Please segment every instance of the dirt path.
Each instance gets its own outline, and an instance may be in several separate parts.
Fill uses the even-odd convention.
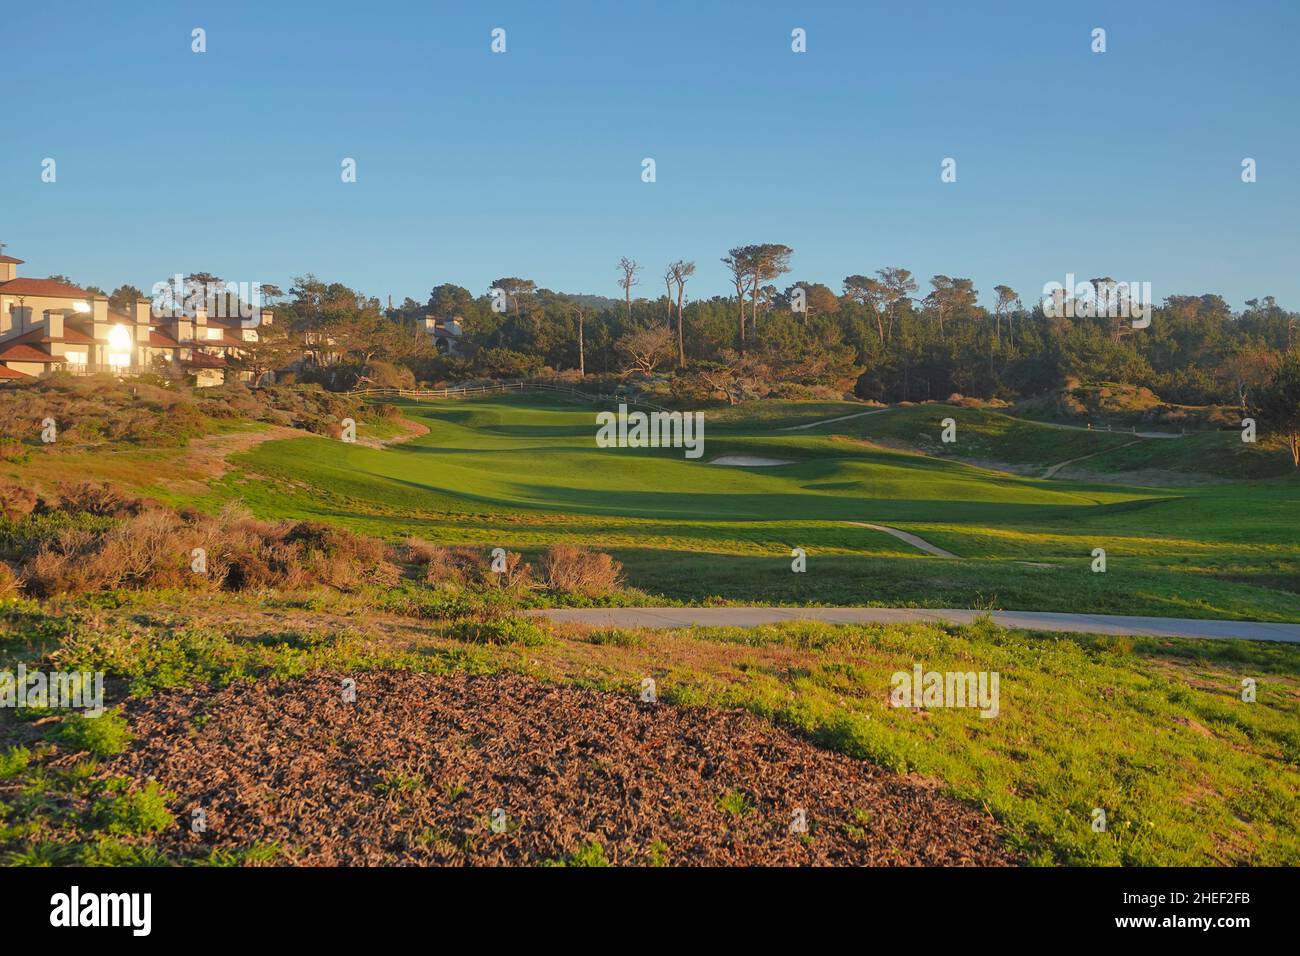
[[[1062,469],[1069,465],[1128,447],[1140,443],[1140,438],[1112,448],[1105,449],[1049,466],[1042,476],[1042,479],[1050,479]]]
[[[863,522],[850,521],[846,524],[873,529],[890,535],[924,552],[937,557],[948,558],[955,558],[957,555],[936,546],[913,534],[891,527]]]
[[[533,610],[525,613],[559,622],[577,623],[595,627],[679,628],[697,626],[726,626],[749,627],[786,621],[813,620],[839,624],[879,624],[939,621],[967,624],[986,612],[966,609],[877,608],[846,607],[751,607],[630,608]],[[996,611],[991,616],[1001,627],[1048,632],[1270,641],[1300,643],[1300,624],[1042,612]]]
[[[803,430],[834,423],[876,414],[891,410],[890,408],[880,408],[858,413],[814,422],[795,426],[788,426],[777,429],[779,431]]]
[[[249,450],[267,441],[309,437],[318,437],[305,430],[282,426],[268,426],[262,429],[231,432],[194,439],[187,446],[184,457],[184,465],[196,478],[205,479],[219,478],[230,470],[229,457]]]

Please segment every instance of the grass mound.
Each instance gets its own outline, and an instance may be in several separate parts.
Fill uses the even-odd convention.
[[[1181,428],[1197,431],[1240,427],[1240,411],[1222,406],[1187,406],[1164,402],[1148,388],[1124,384],[1102,382],[1075,385],[1056,390],[1044,396],[1022,402],[1017,408],[1017,413],[1031,419],[1085,425],[1091,422],[1095,428],[1103,428],[1108,424],[1115,427],[1156,426],[1174,430]]]

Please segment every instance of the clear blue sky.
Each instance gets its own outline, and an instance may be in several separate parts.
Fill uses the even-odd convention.
[[[379,296],[424,298],[433,284],[452,280],[480,294],[497,275],[522,275],[552,289],[617,295],[615,261],[626,254],[647,265],[640,293],[657,295],[664,264],[679,256],[699,263],[691,297],[729,291],[719,256],[736,243],[780,241],[796,249],[792,276],[839,286],[844,275],[900,264],[924,279],[937,272],[974,278],[986,304],[996,283],[1009,282],[1029,301],[1067,273],[1153,283],[1153,294],[1220,292],[1234,305],[1263,293],[1300,309],[1300,70],[1295,53],[1298,2],[753,2],[554,3],[322,2],[12,0],[4,5],[0,234],[29,277],[57,273],[110,289],[125,281],[147,289],[176,271],[209,270],[229,280],[287,282],[308,270]],[[489,52],[491,28],[507,30],[507,54]],[[791,28],[807,29],[808,53],[790,52]],[[192,28],[207,29],[208,53],[190,53]],[[43,158],[58,160],[58,183],[40,183]],[[357,159],[358,183],[340,182],[342,158]],[[1241,183],[1240,161],[1257,159],[1259,182]],[[1090,30],[1106,28],[1108,52],[1090,52]],[[942,158],[956,158],[958,182],[940,183]],[[658,182],[641,183],[641,158],[656,159]]]

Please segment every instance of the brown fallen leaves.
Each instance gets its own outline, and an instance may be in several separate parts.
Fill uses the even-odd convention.
[[[170,691],[127,704],[136,737],[132,750],[104,764],[105,773],[155,778],[174,794],[178,826],[154,839],[181,855],[275,843],[285,851],[280,861],[311,865],[530,865],[562,860],[598,842],[610,864],[729,865],[1003,865],[1018,862],[989,816],[909,778],[823,750],[752,715],[640,703],[629,696],[550,685],[510,674],[437,676],[387,671],[356,675],[356,703],[345,703],[341,675],[316,674],[290,680],[239,683],[219,692]],[[207,832],[189,832],[193,809],[205,811]],[[807,833],[790,832],[799,809],[806,814]],[[504,810],[505,832],[493,832],[492,816]]]

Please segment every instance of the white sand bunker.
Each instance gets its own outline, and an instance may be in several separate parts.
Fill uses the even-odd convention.
[[[742,455],[727,455],[713,459],[709,464],[748,467],[763,467],[784,465],[794,463],[794,461],[763,457]]]

